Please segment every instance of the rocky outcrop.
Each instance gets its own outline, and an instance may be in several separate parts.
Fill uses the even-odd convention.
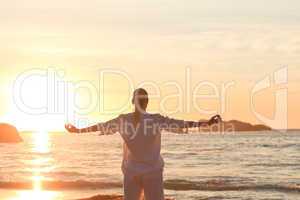
[[[8,124],[2,123],[0,123],[0,143],[18,143],[23,141],[20,135],[19,134],[18,130],[13,126]]]

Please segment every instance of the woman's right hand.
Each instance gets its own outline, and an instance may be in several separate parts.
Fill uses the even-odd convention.
[[[71,124],[66,124],[65,127],[66,130],[71,133],[79,133],[79,129],[74,126]]]
[[[222,121],[222,119],[220,115],[216,115],[212,117],[211,118],[208,122],[208,125],[212,125],[218,123]]]

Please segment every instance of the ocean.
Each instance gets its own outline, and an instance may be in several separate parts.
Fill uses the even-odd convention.
[[[165,161],[164,177],[165,181],[165,194],[170,197],[182,200],[243,199],[252,200],[273,200],[288,199],[295,200],[300,199],[300,132],[294,131],[283,133],[269,131],[271,132],[251,132],[220,134],[201,134],[197,133],[185,134],[162,133],[162,155]],[[0,199],[7,200],[44,199],[42,200],[76,199],[101,194],[122,194],[122,175],[121,171],[122,151],[122,139],[118,134],[106,136],[100,136],[96,134],[76,135],[63,132],[55,133],[40,132],[38,133],[21,133],[24,143],[14,144],[0,144]]]

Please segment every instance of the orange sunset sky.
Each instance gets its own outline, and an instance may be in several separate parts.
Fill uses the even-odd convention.
[[[186,94],[168,99],[162,103],[167,109],[163,110],[159,106],[165,96],[178,93],[175,86],[165,84],[169,82],[175,82],[186,92],[186,74],[188,69],[190,76],[189,83],[191,92],[200,82],[208,81],[219,89],[224,83],[235,82],[226,93],[226,106],[222,109],[218,98],[207,99],[203,97],[195,101],[199,107],[221,113],[224,119],[237,119],[254,123],[263,123],[254,113],[250,105],[251,89],[261,80],[270,75],[273,84],[273,72],[287,66],[288,74],[288,83],[283,85],[272,85],[255,96],[255,112],[269,118],[276,114],[275,91],[287,89],[287,112],[288,128],[300,128],[299,116],[300,82],[300,2],[296,0],[283,1],[275,0],[257,0],[247,1],[228,0],[224,1],[212,0],[195,0],[178,2],[169,0],[138,1],[134,0],[114,1],[93,0],[87,1],[71,0],[59,1],[40,1],[36,0],[20,1],[1,1],[0,22],[1,26],[0,39],[0,100],[0,121],[12,123],[22,130],[61,130],[67,120],[82,119],[81,124],[106,120],[119,114],[118,112],[102,113],[97,108],[85,113],[70,114],[74,119],[66,119],[66,113],[47,113],[36,115],[25,113],[17,107],[13,100],[16,94],[13,89],[14,84],[18,84],[18,77],[28,70],[50,68],[61,75],[59,80],[72,82],[87,81],[96,87],[90,95],[84,88],[76,92],[75,98],[78,106],[83,108],[89,106],[92,100],[108,109],[114,109],[124,105],[122,112],[130,112],[131,106],[127,101],[132,94],[127,81],[124,77],[109,74],[105,79],[104,92],[97,93],[101,88],[99,84],[99,71],[105,69],[119,70],[126,73],[135,88],[146,80],[157,86],[161,92],[161,97],[150,100],[150,111],[159,112],[175,117],[195,120],[210,117],[212,113],[199,112],[192,106],[190,110],[183,108],[176,111],[179,105],[192,105],[192,97]],[[22,94],[27,104],[33,107],[41,107],[56,102],[59,108],[66,102],[62,94],[55,99],[47,98],[47,86],[45,77],[33,77],[24,83]],[[199,88],[198,94],[213,96],[214,91],[208,87]],[[150,94],[155,94],[156,89],[148,84],[146,87]],[[104,102],[98,100],[97,95],[106,97]]]

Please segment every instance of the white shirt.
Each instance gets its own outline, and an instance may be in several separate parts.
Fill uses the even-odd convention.
[[[140,120],[134,128],[133,119],[133,113],[129,113],[127,114],[123,114],[116,118],[107,122],[98,124],[100,126],[105,129],[102,129],[105,134],[109,134],[119,132],[123,139],[123,156],[122,169],[123,173],[128,173],[136,175],[151,172],[157,170],[162,170],[164,166],[164,161],[160,154],[161,148],[161,131],[166,128],[183,128],[186,121],[173,119],[157,114],[153,114],[147,113],[141,114]]]

